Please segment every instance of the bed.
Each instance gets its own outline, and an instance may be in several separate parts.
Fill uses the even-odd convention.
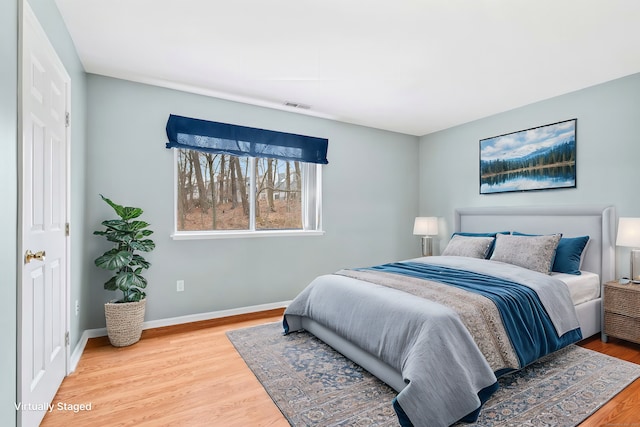
[[[531,342],[515,344],[513,326],[504,326],[516,356],[501,347],[505,342],[503,327],[497,327],[491,338],[482,341],[493,341],[497,352],[503,351],[502,356],[489,357],[473,331],[469,332],[468,321],[473,321],[474,311],[465,309],[453,316],[440,303],[421,299],[418,304],[415,297],[401,292],[421,281],[413,274],[428,275],[456,272],[458,268],[482,276],[497,263],[454,256],[420,258],[370,268],[346,270],[319,277],[292,302],[285,312],[284,320],[285,334],[302,329],[310,332],[364,368],[400,393],[393,403],[402,426],[447,426],[459,420],[473,421],[482,404],[496,390],[495,378],[503,373],[522,367],[541,355],[600,332],[601,312],[600,284],[613,279],[615,275],[615,209],[610,206],[537,207],[489,207],[456,209],[455,214],[455,232],[464,235],[492,232],[517,233],[526,236],[547,236],[562,232],[562,238],[590,236],[580,259],[580,275],[542,274],[507,265],[498,274],[500,280],[525,281],[525,288],[539,286],[534,281],[550,282],[561,291],[562,297],[552,298],[541,289],[535,290],[543,304],[559,304],[559,308],[544,307],[560,341],[539,344],[545,351],[532,350],[526,357],[520,354],[531,346]],[[369,275],[377,275],[394,284],[384,283],[382,302],[375,308],[362,302],[364,289],[371,286]],[[427,338],[415,334],[414,311],[429,311],[428,333],[422,332]],[[407,336],[414,346],[418,340],[427,350],[409,348],[397,351],[402,355],[391,354],[399,336]],[[393,332],[380,329],[379,337],[377,319],[392,319]],[[353,318],[364,306],[376,314],[369,320]],[[303,294],[318,293],[317,289],[327,289],[324,305],[321,295],[316,303]],[[430,382],[443,382],[458,375],[461,370],[464,374],[445,387],[424,385]],[[361,325],[358,335],[366,335],[367,342],[354,335],[349,325]],[[448,301],[456,301],[460,291],[454,290]],[[440,295],[437,282],[429,292]],[[519,238],[500,236],[501,241],[515,240]],[[558,280],[568,283],[566,288],[557,286]],[[347,316],[338,321],[331,320],[337,316]],[[425,276],[431,282],[440,280]],[[406,273],[406,269],[419,271]]]

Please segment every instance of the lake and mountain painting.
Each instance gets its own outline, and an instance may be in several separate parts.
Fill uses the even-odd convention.
[[[577,119],[565,121],[494,137],[480,140],[480,194],[576,187],[576,129]]]

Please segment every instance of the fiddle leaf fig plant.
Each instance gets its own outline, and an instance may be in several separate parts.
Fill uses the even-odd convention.
[[[150,225],[144,221],[135,219],[142,215],[143,209],[118,205],[102,195],[99,196],[112,208],[119,218],[106,220],[101,223],[107,229],[94,231],[94,235],[104,236],[109,242],[113,243],[113,247],[95,260],[95,266],[115,273],[104,285],[105,290],[122,291],[123,297],[115,302],[136,302],[146,297],[144,290],[147,285],[147,279],[142,276],[143,271],[149,268],[151,264],[137,252],[151,252],[155,247],[155,243],[147,237],[154,233],[146,227]]]

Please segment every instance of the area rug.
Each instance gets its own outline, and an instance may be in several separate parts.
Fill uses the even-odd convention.
[[[302,332],[282,336],[282,324],[278,322],[228,332],[227,336],[291,425],[297,427],[362,426],[399,426],[398,420],[392,406],[392,401],[397,392],[310,334]],[[577,346],[572,345],[540,360],[521,371],[502,377],[499,381],[500,388],[485,405],[477,422],[460,426],[505,427],[510,426],[532,426],[569,427],[576,426],[637,378],[640,377],[640,366]]]

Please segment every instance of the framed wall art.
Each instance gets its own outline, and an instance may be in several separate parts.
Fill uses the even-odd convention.
[[[563,121],[480,140],[480,194],[528,191],[576,187],[576,133],[577,119]]]

